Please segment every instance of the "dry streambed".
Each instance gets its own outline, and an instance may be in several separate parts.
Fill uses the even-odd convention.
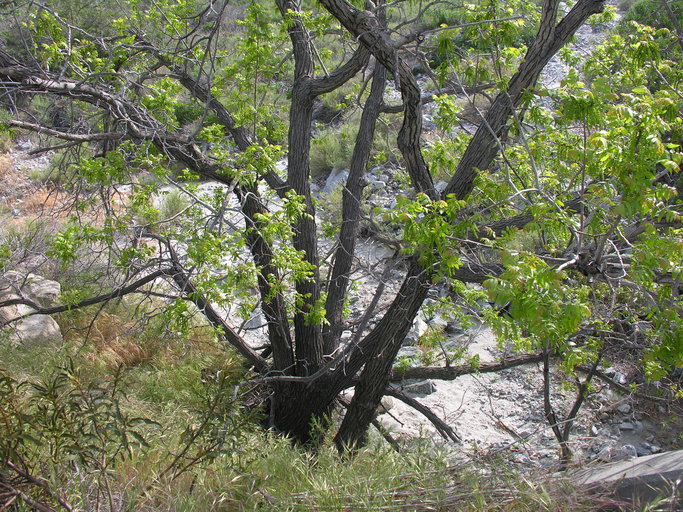
[[[465,375],[451,381],[407,381],[401,384],[404,390],[424,404],[455,429],[461,440],[461,446],[444,446],[459,456],[499,451],[515,462],[532,466],[551,466],[557,463],[558,446],[543,414],[542,375],[540,365],[529,364],[493,373]],[[614,392],[604,383],[596,382],[596,391],[582,408],[572,432],[571,443],[577,458],[585,460],[615,460],[658,453],[669,440],[661,435],[662,427],[659,420],[650,419],[649,414],[638,410],[639,405],[629,398]],[[431,439],[438,443],[445,443],[430,422],[418,412],[397,400],[393,400],[393,405],[388,412],[379,416],[380,421],[402,440],[424,438]],[[488,327],[481,325],[467,336],[473,340],[469,347],[469,355],[479,355],[481,363],[497,361],[502,354],[494,335]],[[560,413],[572,406],[573,392],[561,390],[561,378],[558,373],[555,377],[554,405]],[[629,377],[612,369],[605,370],[613,379],[626,383]]]

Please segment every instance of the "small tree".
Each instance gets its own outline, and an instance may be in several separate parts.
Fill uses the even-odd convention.
[[[545,0],[539,10],[533,3],[486,1],[476,7],[444,5],[441,27],[416,25],[442,4],[367,3],[363,11],[346,0],[321,0],[319,6],[288,0],[276,0],[276,10],[259,3],[233,9],[228,3],[168,2],[148,7],[125,3],[126,19],[112,19],[110,33],[92,33],[44,4],[12,8],[16,18],[30,20],[7,33],[23,41],[22,56],[13,56],[0,46],[0,86],[11,113],[5,125],[61,141],[40,149],[80,149],[76,161],[77,210],[91,212],[69,222],[53,242],[52,254],[69,263],[83,243],[105,248],[124,280],[107,293],[36,311],[54,313],[139,291],[162,278],[173,286],[167,310],[177,329],[185,327],[190,302],[213,324],[220,336],[240,352],[272,391],[271,426],[301,442],[310,441],[312,424],[328,414],[342,389],[356,387],[335,439],[340,449],[361,445],[390,379],[395,358],[430,290],[446,284],[457,303],[483,298],[462,283],[487,283],[491,299],[509,310],[509,317],[494,317],[502,333],[515,336],[521,348],[543,351],[547,369],[551,355],[564,354],[569,370],[592,361],[594,370],[609,340],[625,341],[637,319],[647,319],[647,363],[657,376],[682,360],[679,286],[681,258],[679,191],[673,183],[680,159],[679,68],[660,55],[668,35],[643,28],[610,42],[589,62],[589,86],[572,70],[559,91],[549,92],[536,84],[549,59],[562,50],[569,64],[579,65],[564,47],[590,16],[604,11],[602,0],[580,0],[563,14],[558,0]],[[317,218],[309,165],[315,135],[314,114],[321,98],[329,104],[355,101],[362,106],[353,147],[338,224],[323,233]],[[359,322],[346,316],[360,233],[374,233],[400,250],[382,265],[402,270],[402,284],[391,298],[381,279]],[[379,120],[402,114],[396,145],[409,182],[389,211],[372,211],[366,206],[368,161],[382,156],[374,146]],[[238,305],[248,319],[259,306],[268,338],[259,351],[247,343],[225,312]],[[194,202],[165,219],[152,200],[161,185],[171,181]],[[428,144],[423,141],[423,105],[436,101],[438,132]],[[68,128],[50,122],[48,97],[67,103]],[[455,132],[463,105],[474,113],[475,133]],[[413,68],[430,75],[435,94],[424,95]],[[209,194],[199,192],[194,180],[211,180],[223,185]],[[386,93],[391,87],[400,92],[401,104],[387,102]],[[551,93],[557,109],[549,111],[540,100]],[[96,210],[88,193],[97,187],[100,201]],[[323,259],[321,239],[334,243]],[[341,343],[346,329],[352,330],[352,343]],[[277,162],[286,155],[286,169],[280,173]],[[123,199],[121,185],[129,183],[131,192]],[[144,171],[153,177],[145,182],[136,178]],[[428,374],[418,367],[407,376]]]

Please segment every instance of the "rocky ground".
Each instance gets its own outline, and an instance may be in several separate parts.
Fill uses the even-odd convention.
[[[460,454],[475,455],[483,453],[499,452],[507,458],[526,466],[552,466],[557,464],[558,445],[543,415],[542,377],[540,365],[530,364],[493,373],[462,376],[453,381],[409,381],[402,384],[404,390],[430,408],[455,429],[462,441],[460,447],[449,447]],[[647,455],[680,445],[680,439],[675,439],[666,424],[667,410],[614,391],[598,380],[595,392],[583,407],[572,432],[571,445],[577,459],[607,461]],[[393,407],[386,413],[379,416],[380,421],[400,438],[426,437],[439,442],[443,442],[430,422],[415,410],[397,400],[393,400]],[[474,339],[467,349],[471,355],[478,354],[482,363],[495,361],[502,355],[497,340],[488,327],[480,325],[473,332],[463,335]],[[554,406],[560,411],[568,410],[573,399],[573,392],[560,390],[560,373],[555,378]],[[615,380],[625,384],[629,382],[629,376],[619,372],[614,368],[608,368],[604,371]]]

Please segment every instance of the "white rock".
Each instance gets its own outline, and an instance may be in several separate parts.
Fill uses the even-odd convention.
[[[47,315],[37,314],[20,318],[35,311],[31,306],[24,304],[14,304],[0,308],[0,322],[4,323],[17,319],[3,329],[11,342],[27,346],[37,346],[61,343],[63,339],[59,326],[53,318]],[[45,307],[54,303],[61,291],[59,283],[34,274],[26,275],[11,271],[4,274],[0,279],[0,302],[8,300],[26,298]]]
[[[49,306],[55,302],[61,293],[61,287],[59,283],[35,274],[24,274],[14,271],[10,271],[5,273],[3,278],[0,278],[0,297],[7,293],[15,293],[19,288],[24,295],[34,301],[39,303],[43,306]]]
[[[419,337],[423,336],[427,332],[429,325],[418,315],[413,322],[413,327],[412,331]]]
[[[349,170],[332,170],[326,181],[324,186],[321,192],[323,194],[328,194],[332,192],[337,186],[341,186],[346,180],[349,174]]]
[[[260,329],[267,325],[267,321],[263,313],[260,308],[256,308],[253,312],[250,318],[245,322],[244,327],[246,329],[252,330],[256,329]]]

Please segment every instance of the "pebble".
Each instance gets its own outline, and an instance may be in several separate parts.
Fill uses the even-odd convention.
[[[599,460],[603,461],[607,461],[614,460],[616,451],[614,446],[610,442],[599,447],[595,456]]]
[[[465,334],[465,330],[458,324],[449,322],[446,324],[445,331],[446,333],[452,335],[460,335]]]
[[[627,384],[628,380],[626,376],[620,372],[616,372],[614,375],[613,380],[618,383],[622,385],[623,385]]]

